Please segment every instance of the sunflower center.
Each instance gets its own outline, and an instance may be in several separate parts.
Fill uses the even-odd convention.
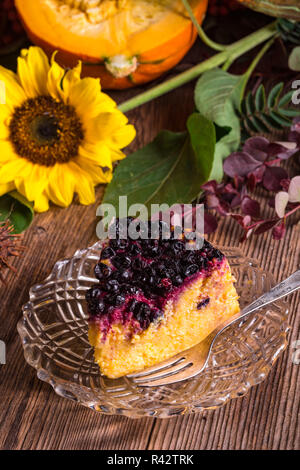
[[[18,155],[34,163],[47,166],[52,166],[58,163],[66,163],[77,156],[80,145],[84,138],[83,128],[74,108],[61,102],[57,102],[51,96],[40,96],[36,98],[28,99],[22,106],[15,108],[10,124],[10,139]]]

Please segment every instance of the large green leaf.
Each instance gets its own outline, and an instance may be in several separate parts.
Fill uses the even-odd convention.
[[[34,215],[33,208],[32,204],[27,201],[24,197],[17,192],[13,191],[0,197],[0,219],[1,221],[9,219],[14,227],[14,233],[20,233],[24,231],[31,224]]]
[[[177,203],[190,203],[196,198],[200,191],[201,185],[209,179],[213,168],[216,139],[216,131],[212,122],[199,114],[195,113],[188,118],[187,127],[188,131],[183,133],[173,133],[169,131],[163,131],[148,145],[129,156],[119,164],[115,172],[113,180],[107,188],[103,202],[113,204],[117,210],[119,202],[119,196],[128,196],[128,205],[138,203],[145,204],[149,209],[151,204],[166,204],[170,206]]]
[[[240,123],[237,112],[240,108],[248,78],[248,74],[237,76],[231,74],[221,69],[217,68],[204,73],[198,81],[195,90],[195,101],[197,109],[201,114],[211,120],[218,126],[222,128],[226,128],[230,127],[230,131],[217,142],[214,162],[213,179],[220,180],[223,175],[223,167],[222,162],[229,154],[238,149],[241,140]]]

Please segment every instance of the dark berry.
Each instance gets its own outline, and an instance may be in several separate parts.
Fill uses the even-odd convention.
[[[141,253],[141,249],[139,245],[137,244],[131,244],[129,247],[128,251],[132,256],[136,256],[140,254]]]
[[[113,280],[108,280],[106,284],[106,289],[110,292],[118,292],[119,288],[119,282],[116,280],[115,280],[111,279]]]
[[[125,301],[126,300],[124,295],[118,294],[114,295],[110,298],[110,303],[115,306],[117,307],[123,305]]]
[[[110,276],[112,271],[110,267],[103,263],[98,263],[95,268],[95,276],[100,280],[107,278]]]
[[[101,259],[108,259],[114,256],[115,256],[115,252],[111,247],[107,247],[103,249],[101,253]]]
[[[210,301],[210,298],[208,297],[206,298],[197,304],[197,309],[200,309],[208,305]]]
[[[145,268],[146,264],[141,258],[135,258],[132,262],[132,268],[134,271],[138,271]]]
[[[174,275],[176,276],[172,278],[172,281],[174,285],[178,287],[178,286],[182,285],[183,281],[182,277],[181,276],[177,274],[178,275]]]
[[[131,262],[131,258],[125,255],[118,255],[111,259],[114,266],[119,269],[122,268],[127,268],[130,266]]]
[[[187,278],[188,277],[196,273],[199,269],[197,264],[191,264],[187,266],[184,270],[184,274]]]
[[[86,298],[87,302],[92,302],[100,296],[102,291],[101,290],[98,286],[93,286],[93,287],[89,289],[86,293]]]
[[[177,255],[181,253],[185,250],[185,244],[181,241],[176,240],[171,246],[172,249],[175,255]]]
[[[105,302],[103,298],[101,298],[100,300],[99,298],[96,309],[97,313],[103,313],[105,309]]]

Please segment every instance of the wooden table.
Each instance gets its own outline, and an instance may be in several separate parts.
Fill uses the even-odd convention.
[[[152,419],[131,420],[123,417],[103,416],[72,402],[57,396],[50,386],[37,379],[35,371],[25,363],[20,339],[16,330],[16,325],[21,315],[21,307],[28,299],[28,287],[46,278],[57,260],[71,256],[76,249],[85,247],[96,241],[95,229],[96,223],[95,211],[102,198],[104,187],[97,189],[97,203],[93,206],[85,207],[74,204],[65,210],[54,207],[47,213],[36,216],[34,222],[25,235],[24,242],[27,247],[24,256],[15,262],[18,272],[17,276],[12,273],[7,276],[8,286],[1,286],[0,339],[7,343],[7,364],[0,367],[0,449],[7,449],[166,449],[170,450],[205,449],[299,449],[299,388],[300,366],[292,363],[292,342],[300,338],[298,305],[300,296],[293,295],[291,306],[289,345],[265,381],[252,389],[244,398],[233,400],[219,410],[164,420]],[[193,109],[193,83],[171,93],[128,114],[129,118],[137,127],[137,138],[129,150],[135,149],[150,141],[160,129],[183,130],[188,115]],[[244,254],[257,258],[262,266],[272,272],[278,282],[299,267],[299,226],[295,218],[293,227],[289,225],[285,240],[279,242],[272,240],[270,234],[251,239],[241,246]],[[240,233],[239,226],[225,220],[210,241],[221,245],[239,246]],[[177,70],[181,70],[197,62],[204,53],[198,43]],[[114,98],[121,102],[138,91],[113,93]],[[266,202],[261,196],[266,211]]]

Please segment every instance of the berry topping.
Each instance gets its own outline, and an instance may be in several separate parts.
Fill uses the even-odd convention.
[[[222,253],[204,240],[188,241],[189,237],[181,232],[178,239],[179,228],[170,230],[169,226],[161,221],[154,223],[141,222],[135,223],[136,232],[140,230],[142,236],[139,240],[125,239],[127,228],[134,219],[130,218],[115,221],[110,227],[109,231],[115,239],[109,239],[101,253],[100,261],[95,268],[95,275],[100,282],[87,291],[86,297],[89,311],[91,317],[100,319],[100,325],[103,320],[103,331],[107,332],[112,324],[120,322],[139,326],[137,331],[148,328],[151,322],[158,321],[163,314],[164,306],[168,300],[188,282],[198,276],[208,277],[217,265],[221,263],[224,257]],[[209,303],[210,299],[206,298],[198,303],[197,308],[201,309]],[[144,239],[144,234],[152,235],[153,239]],[[156,228],[153,234],[153,224]],[[195,249],[190,249],[192,243]]]
[[[112,269],[107,265],[103,263],[98,263],[95,268],[95,275],[97,278],[97,279],[101,280],[105,278],[107,278],[111,275]]]

